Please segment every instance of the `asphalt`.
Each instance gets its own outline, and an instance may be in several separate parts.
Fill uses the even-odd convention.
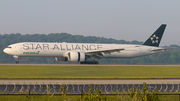
[[[145,83],[150,84],[180,84],[180,79],[0,79],[0,84],[141,84]]]
[[[119,64],[19,64],[13,63],[15,64],[0,64],[0,66],[180,66],[180,65],[137,65],[131,64],[133,65]]]

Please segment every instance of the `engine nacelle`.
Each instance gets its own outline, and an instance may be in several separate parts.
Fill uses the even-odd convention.
[[[85,54],[81,52],[71,51],[69,52],[68,53],[68,61],[76,62],[80,62],[85,61]]]
[[[64,57],[55,57],[56,61],[67,61],[68,59]]]

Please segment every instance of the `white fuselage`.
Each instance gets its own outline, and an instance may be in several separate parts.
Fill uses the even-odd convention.
[[[10,55],[22,57],[65,57],[64,54],[70,51],[84,52],[89,51],[97,50],[116,49],[121,49],[121,48],[125,49],[118,52],[113,52],[109,54],[103,54],[103,57],[106,58],[133,58],[137,57],[144,56],[160,52],[164,51],[151,51],[149,50],[156,49],[162,49],[162,48],[150,46],[140,45],[136,45],[118,44],[105,44],[87,43],[55,43],[37,42],[20,42],[22,43],[18,43],[10,45],[2,51]]]
[[[3,51],[8,54],[13,55],[16,60],[16,64],[20,62],[16,59],[19,57],[55,57],[56,61],[64,61],[79,62],[82,64],[98,64],[98,61],[95,61],[95,59],[108,58],[132,58],[144,56],[153,54],[165,51],[166,50],[170,48],[159,48],[159,45],[163,34],[166,27],[166,24],[162,24],[145,42],[141,45],[136,45],[116,44],[107,44],[87,43],[65,43],[67,42],[59,43],[37,42],[25,42],[17,43],[10,45],[6,48]],[[93,61],[86,61],[90,58]]]

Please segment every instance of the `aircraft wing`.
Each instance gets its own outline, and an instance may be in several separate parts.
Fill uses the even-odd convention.
[[[124,50],[124,48],[120,49],[109,49],[99,50],[95,50],[85,51],[86,54],[99,53],[103,52],[106,53],[119,52],[122,50]]]
[[[99,50],[95,50],[85,51],[84,53],[89,56],[91,57],[100,58],[103,56],[103,52],[105,54],[110,54],[114,52],[121,52],[119,51],[124,50],[124,48],[119,48],[121,49],[107,49]]]
[[[172,47],[168,48],[164,48],[160,49],[155,49],[149,50],[153,52],[154,51],[163,51],[164,50],[165,51],[171,49],[175,49]]]

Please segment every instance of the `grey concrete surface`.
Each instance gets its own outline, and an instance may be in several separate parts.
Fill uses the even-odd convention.
[[[180,66],[180,64],[176,65],[131,65],[127,64],[129,65],[123,64],[20,64],[22,63],[18,64],[14,63],[15,64],[0,64],[0,66]]]
[[[14,83],[19,84],[143,84],[144,82],[148,84],[180,84],[180,79],[0,79],[0,83],[3,84],[16,84]]]

